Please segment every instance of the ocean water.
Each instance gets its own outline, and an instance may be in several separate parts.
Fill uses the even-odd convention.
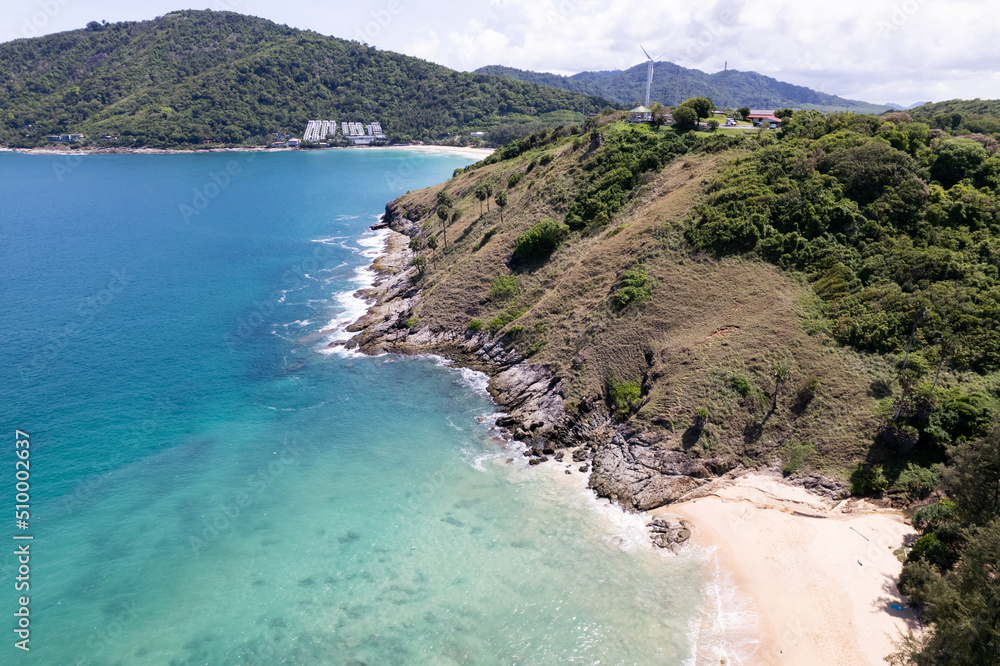
[[[10,513],[0,568],[0,610],[7,618],[0,663],[83,664],[614,664],[740,663],[754,647],[746,642],[746,612],[707,552],[675,557],[650,550],[641,517],[623,513],[587,493],[582,475],[554,465],[527,467],[517,445],[499,438],[483,377],[434,358],[366,357],[324,350],[365,307],[352,293],[373,279],[367,268],[383,237],[368,230],[390,198],[441,181],[473,157],[389,149],[272,154],[47,156],[0,153],[0,332],[5,439],[0,480]],[[27,530],[15,527],[15,428],[30,434],[30,518]],[[13,535],[31,535],[30,592],[13,591],[18,568]],[[18,596],[30,594],[30,655],[14,647]]]

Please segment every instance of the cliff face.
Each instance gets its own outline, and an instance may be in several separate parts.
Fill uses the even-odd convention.
[[[497,422],[523,443],[532,464],[552,459],[579,462],[595,492],[632,509],[645,510],[710,490],[712,480],[752,467],[778,467],[790,442],[811,441],[821,457],[799,472],[799,483],[834,496],[845,494],[845,483],[813,471],[850,461],[863,448],[857,429],[870,415],[869,372],[855,359],[803,330],[802,288],[769,266],[743,261],[718,261],[692,252],[680,237],[681,222],[719,164],[730,156],[690,155],[653,174],[605,230],[571,231],[547,260],[527,266],[512,253],[517,238],[542,219],[564,215],[582,171],[602,148],[599,141],[586,150],[565,140],[547,148],[550,166],[542,170],[538,153],[475,168],[435,188],[409,194],[387,205],[383,225],[392,230],[387,253],[374,264],[384,274],[368,294],[373,300],[369,313],[350,328],[358,334],[346,344],[367,353],[439,354],[490,375],[489,391],[505,413]],[[773,399],[769,369],[778,359],[790,366],[796,379],[822,368],[836,389],[822,387],[824,409],[792,410],[793,395],[778,395],[778,410],[768,411]],[[619,309],[612,300],[626,272],[640,265],[650,278],[652,297],[642,304]],[[509,200],[501,220],[495,203],[488,212],[474,192],[485,183],[505,190]],[[731,387],[733,377],[742,377],[752,388],[745,397]],[[615,393],[623,386],[633,387],[626,399]],[[424,265],[410,264],[419,255]]]

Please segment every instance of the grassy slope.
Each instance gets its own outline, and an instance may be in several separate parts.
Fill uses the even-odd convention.
[[[840,475],[867,451],[879,403],[867,393],[873,379],[887,371],[876,362],[840,348],[822,333],[808,334],[810,291],[768,264],[742,259],[717,260],[692,251],[681,236],[681,223],[704,192],[704,185],[731,155],[689,155],[677,159],[649,180],[606,230],[591,236],[575,233],[541,268],[518,272],[522,290],[515,299],[497,302],[487,296],[494,277],[510,273],[508,262],[516,236],[546,216],[563,219],[588,148],[574,149],[569,138],[553,146],[532,150],[518,158],[471,171],[450,180],[443,186],[455,199],[460,218],[449,225],[450,252],[423,278],[424,301],[417,312],[421,322],[435,329],[464,329],[472,318],[487,321],[510,306],[530,308],[515,323],[529,332],[515,343],[523,350],[545,343],[529,360],[545,365],[570,384],[569,405],[604,404],[609,380],[640,380],[643,386],[643,404],[631,418],[635,425],[661,432],[664,447],[691,448],[769,462],[792,441],[815,444],[818,451],[810,466]],[[610,307],[609,296],[620,272],[629,267],[641,257],[656,283],[652,301],[618,312]],[[478,202],[472,194],[477,183],[488,180],[505,184],[510,175],[547,153],[555,158],[549,165],[536,167],[509,191],[510,202],[501,225],[496,205],[480,219]],[[773,384],[769,370],[775,362],[789,365],[792,377],[779,398],[779,410],[756,430],[768,411]],[[814,373],[823,377],[816,399],[800,414],[792,410],[794,388]],[[439,186],[404,196],[403,207],[433,207]],[[698,438],[689,429],[696,408],[708,408],[710,424]],[[730,387],[733,376],[746,377],[760,393],[745,399]],[[429,233],[440,233],[440,221],[429,211],[423,220]],[[477,250],[487,230],[495,230],[490,240]]]

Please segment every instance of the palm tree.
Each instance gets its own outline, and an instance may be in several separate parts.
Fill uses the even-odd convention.
[[[479,201],[481,210],[480,216],[482,219],[483,213],[483,203],[487,197],[486,191],[484,186],[480,184],[474,191],[474,195]]]
[[[447,237],[446,224],[450,211],[447,207],[443,206],[439,206],[437,210],[437,216],[441,219],[442,223],[443,235],[443,246],[445,250],[447,246]]]
[[[495,201],[499,208],[500,212],[501,224],[503,223],[503,211],[506,206],[508,202],[507,191],[501,190],[496,193],[495,197]]]

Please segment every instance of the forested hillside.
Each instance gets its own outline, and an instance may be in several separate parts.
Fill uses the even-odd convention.
[[[300,136],[309,118],[370,122],[377,119],[392,140],[435,140],[456,133],[553,118],[570,118],[601,109],[607,103],[574,93],[484,75],[461,73],[421,60],[231,12],[180,11],[147,22],[92,23],[85,29],[0,44],[0,144],[31,147],[44,143],[46,134],[82,133],[92,142],[103,133],[118,136],[117,145],[168,147],[220,144],[264,143],[272,133],[285,132]]]
[[[630,507],[642,509],[669,503],[710,476],[741,467],[775,467],[806,485],[838,479],[852,492],[888,506],[920,508],[913,520],[922,536],[897,554],[906,559],[901,587],[921,607],[933,631],[900,647],[899,664],[997,664],[1000,617],[1000,424],[1000,136],[931,127],[905,113],[871,116],[800,111],[778,132],[691,132],[622,122],[618,113],[591,125],[541,132],[512,143],[436,188],[408,194],[392,205],[413,238],[412,284],[421,295],[397,304],[398,320],[378,317],[371,343],[405,351],[436,349],[467,359],[472,348],[481,360],[545,369],[543,404],[563,404],[567,416],[562,422],[544,411],[508,419],[537,462],[561,446],[584,446],[592,457],[591,488]]]
[[[673,106],[690,97],[697,96],[709,97],[721,108],[738,108],[744,106],[753,108],[774,109],[789,107],[827,111],[851,111],[861,113],[878,113],[888,110],[889,106],[847,99],[780,81],[762,74],[731,69],[725,75],[722,71],[710,74],[694,69],[685,68],[670,62],[658,62],[655,67],[650,101]],[[622,104],[631,105],[644,102],[647,79],[647,64],[640,64],[626,70],[588,71],[566,77],[548,73],[522,70],[501,66],[489,66],[478,69],[478,73],[498,75],[514,80],[532,82],[610,99]]]

